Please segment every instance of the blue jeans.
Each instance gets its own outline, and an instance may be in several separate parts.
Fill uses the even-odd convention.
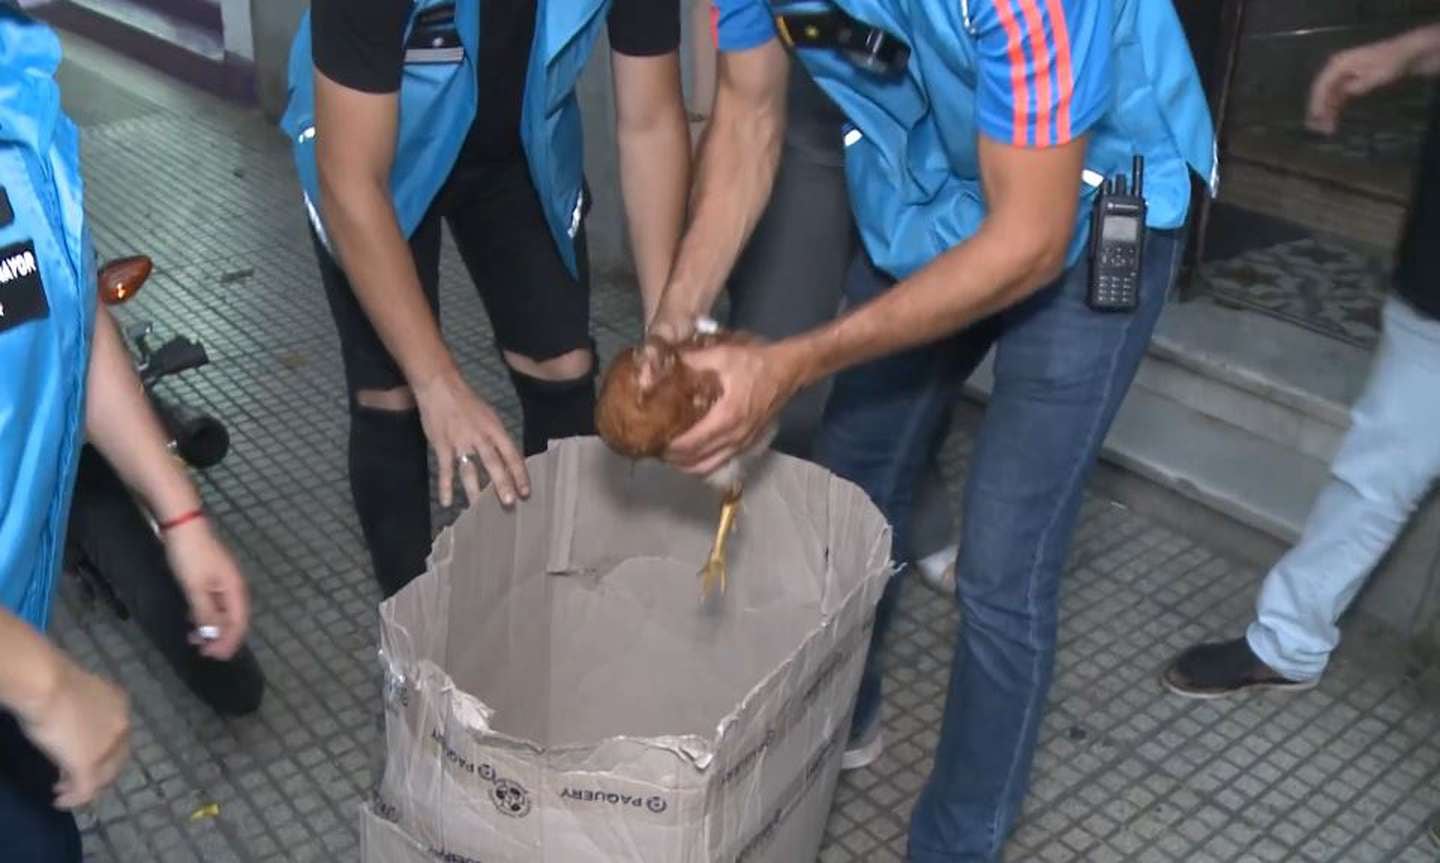
[[[1178,232],[1151,232],[1146,240],[1141,307],[1134,314],[1101,314],[1085,305],[1089,266],[1083,261],[1026,301],[939,342],[854,368],[838,377],[817,445],[817,461],[864,488],[893,524],[896,549],[908,548],[912,498],[937,428],[958,390],[992,346],[996,347],[995,384],[975,445],[964,493],[956,591],[963,611],[933,771],[914,811],[909,850],[914,863],[996,861],[1024,799],[1040,722],[1051,680],[1056,641],[1059,583],[1086,481],[1107,431],[1137,369],[1174,278],[1182,243]],[[878,719],[885,641],[904,579],[896,577],[882,599],[853,724],[857,737]],[[847,274],[847,296],[853,305],[872,298],[894,284],[861,256]]]
[[[1440,475],[1440,327],[1440,320],[1423,315],[1402,299],[1390,298],[1384,308],[1384,331],[1364,390],[1351,411],[1352,424],[1331,466],[1332,478],[1316,500],[1297,544],[1279,561],[1265,579],[1257,605],[1257,617],[1247,632],[1248,642],[1259,658],[1279,674],[1294,680],[1319,679],[1341,635],[1336,623]]]

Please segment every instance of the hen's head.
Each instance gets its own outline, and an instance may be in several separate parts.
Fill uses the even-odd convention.
[[[596,409],[596,425],[599,436],[615,451],[632,458],[660,457],[671,441],[697,422],[720,396],[722,389],[714,372],[695,370],[683,362],[678,347],[666,342],[654,340],[623,350],[614,360],[604,376]]]

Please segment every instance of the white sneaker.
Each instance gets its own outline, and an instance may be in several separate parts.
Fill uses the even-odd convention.
[[[951,545],[920,559],[915,565],[924,584],[939,593],[949,596],[954,596],[956,589],[956,581],[955,566],[958,555],[958,545]]]
[[[884,742],[881,724],[877,719],[870,730],[858,740],[852,742],[842,754],[840,770],[849,771],[864,768],[874,763],[880,757],[884,750]]]

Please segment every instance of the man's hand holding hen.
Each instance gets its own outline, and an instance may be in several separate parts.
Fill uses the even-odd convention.
[[[702,475],[710,474],[754,445],[765,433],[781,409],[798,390],[802,382],[800,355],[789,342],[768,343],[747,340],[682,348],[682,360],[697,371],[711,371],[718,378],[722,392],[719,398],[696,424],[672,442],[664,456],[667,461],[686,472]]]

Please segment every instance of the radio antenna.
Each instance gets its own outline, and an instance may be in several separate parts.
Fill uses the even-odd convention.
[[[1133,177],[1133,194],[1137,196],[1143,196],[1144,164],[1143,156],[1136,154],[1133,159],[1132,169]]]

